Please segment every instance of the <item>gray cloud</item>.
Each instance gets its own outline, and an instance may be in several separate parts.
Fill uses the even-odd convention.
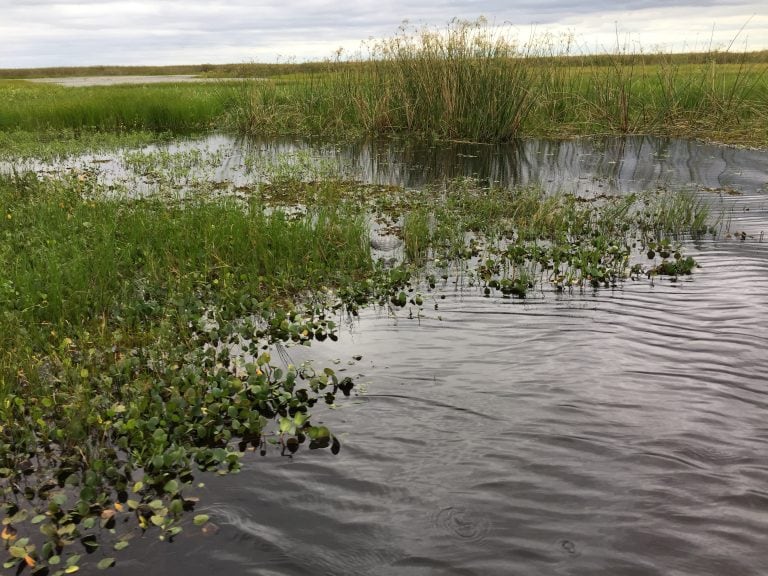
[[[207,1],[199,0],[0,0],[0,67],[18,67],[101,64],[160,64],[213,62],[274,61],[278,58],[315,59],[329,57],[338,46],[354,52],[363,40],[392,35],[405,18],[415,25],[445,25],[452,17],[472,19],[484,14],[492,24],[505,24],[526,38],[534,28],[537,33],[567,31],[577,35],[586,49],[596,49],[614,42],[617,29],[645,47],[660,46],[666,49],[694,49],[711,40],[718,46],[726,45],[751,17],[742,39],[749,39],[749,49],[768,48],[768,15],[760,0],[624,0],[605,6],[577,0],[524,0],[511,3],[500,0],[449,0],[442,2],[391,0],[363,0],[345,5],[326,0]]]

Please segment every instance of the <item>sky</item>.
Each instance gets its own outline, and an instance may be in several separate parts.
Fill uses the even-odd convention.
[[[712,48],[737,51],[768,49],[768,3],[764,0],[618,0],[609,4],[590,0],[353,0],[345,2],[329,0],[0,0],[0,68],[102,65],[148,65],[301,61],[331,59],[340,48],[343,58],[365,53],[364,42],[393,36],[405,19],[412,26],[444,27],[452,18],[475,19],[481,16],[522,42],[555,39],[555,45],[563,45],[562,38],[571,37],[571,52],[585,53],[613,51],[617,48],[638,52],[703,51]]]

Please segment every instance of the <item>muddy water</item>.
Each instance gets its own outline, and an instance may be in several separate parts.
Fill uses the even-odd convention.
[[[768,230],[768,153],[729,149],[693,143],[631,140],[558,144],[526,143],[508,152],[486,149],[416,151],[366,148],[348,151],[371,180],[400,182],[411,187],[460,173],[503,182],[536,182],[581,193],[597,189],[610,193],[664,187],[696,187],[728,208],[731,229],[750,233],[745,239],[711,239],[687,246],[703,267],[684,282],[628,282],[620,289],[561,296],[545,290],[525,300],[487,299],[474,289],[447,285],[444,299],[428,300],[423,318],[394,317],[385,310],[369,310],[342,330],[339,342],[287,350],[295,363],[312,357],[319,367],[338,360],[337,369],[357,378],[359,394],[321,417],[342,438],[342,453],[300,451],[293,457],[249,455],[242,474],[226,478],[199,477],[207,483],[199,511],[210,514],[219,531],[208,536],[191,526],[172,545],[147,537],[120,555],[114,574],[378,575],[677,575],[762,575],[768,564],[768,247],[759,234]]]

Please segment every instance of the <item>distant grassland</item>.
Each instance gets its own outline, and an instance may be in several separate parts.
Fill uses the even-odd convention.
[[[345,68],[359,65],[359,60],[338,62],[324,61],[293,63],[244,63],[144,66],[106,66],[19,68],[0,69],[0,79],[56,78],[104,76],[163,75],[196,75],[213,78],[254,78],[271,77],[297,73],[301,74],[325,72],[329,69],[339,71]],[[626,65],[673,63],[677,65],[690,64],[768,64],[768,50],[745,52],[709,51],[672,54],[596,54],[572,56],[541,56],[538,63],[548,66],[598,66],[613,65],[618,61]],[[534,62],[537,58],[530,56],[528,62]]]
[[[105,132],[146,131],[186,134],[216,129],[261,136],[292,135],[336,140],[394,135],[483,142],[501,142],[520,137],[564,137],[599,134],[649,134],[768,146],[768,51],[745,53],[717,52],[681,54],[617,54],[562,56],[560,47],[521,45],[482,22],[455,21],[445,30],[404,30],[369,47],[369,56],[355,60],[291,64],[209,65],[170,67],[105,67],[0,71],[0,77],[125,74],[196,73],[210,77],[242,77],[242,82],[226,83],[68,88],[32,85],[18,80],[0,80],[0,131],[95,130]]]
[[[0,81],[0,94],[3,104],[0,108],[0,130],[24,130],[37,131],[53,129],[70,129],[121,132],[140,130],[185,133],[205,131],[215,127],[217,119],[225,112],[224,99],[219,85],[205,83],[179,84],[99,86],[71,88],[48,84],[34,84],[22,81]]]

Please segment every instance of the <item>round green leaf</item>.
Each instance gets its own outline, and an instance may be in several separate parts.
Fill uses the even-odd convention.
[[[205,514],[200,514],[195,516],[193,521],[196,526],[199,526],[204,524],[209,521],[209,516]]]

